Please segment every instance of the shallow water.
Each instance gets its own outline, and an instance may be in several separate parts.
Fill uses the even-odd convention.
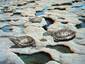
[[[46,46],[49,48],[55,49],[60,52],[63,53],[73,53],[73,52],[69,47],[62,45],[59,45],[55,46]]]
[[[49,54],[42,52],[38,52],[40,53],[37,53],[29,55],[19,55],[20,58],[27,64],[44,64],[49,61],[52,60],[53,60]],[[69,47],[63,45],[59,45],[57,46],[46,46],[49,48],[55,49],[60,52],[63,53],[73,53],[72,49],[71,51]]]
[[[19,55],[20,58],[27,64],[44,64],[49,61],[52,60],[52,59],[49,54],[42,52],[38,52],[40,53],[37,53],[29,55]]]

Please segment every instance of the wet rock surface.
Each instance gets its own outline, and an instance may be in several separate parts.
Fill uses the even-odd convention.
[[[28,63],[29,60],[29,64],[85,64],[85,57],[84,59],[85,53],[85,15],[85,0],[35,0],[0,0],[0,58],[3,58],[1,59],[0,60],[0,64],[24,64]],[[22,57],[23,54],[25,55],[29,55],[32,59],[30,60],[29,58],[26,62],[26,59],[24,61]],[[36,58],[38,55],[38,59],[34,60],[35,56]],[[47,53],[47,55],[45,54],[40,53],[40,52]],[[46,62],[41,62],[42,60]],[[20,56],[17,54],[21,54]],[[27,56],[25,57],[27,58],[29,57]],[[40,61],[40,62],[38,61],[39,59]],[[45,57],[42,56],[44,55]],[[45,58],[46,56],[46,60]],[[26,56],[23,56],[24,57]],[[40,59],[41,58],[43,59]]]

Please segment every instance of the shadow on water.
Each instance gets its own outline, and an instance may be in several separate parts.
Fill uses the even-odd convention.
[[[59,45],[51,46],[49,45],[46,47],[50,48],[55,49],[60,52],[63,53],[73,53],[73,51],[67,46],[63,45]]]
[[[18,54],[21,59],[27,64],[44,64],[49,61],[53,59],[51,57],[48,53],[42,52],[38,52],[40,53],[37,53],[29,55],[24,55]]]

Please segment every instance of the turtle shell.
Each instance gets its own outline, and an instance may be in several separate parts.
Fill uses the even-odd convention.
[[[35,41],[32,37],[28,36],[22,36],[18,37],[13,37],[9,39],[18,47],[29,47],[30,46],[35,47]]]
[[[75,31],[67,29],[63,29],[59,30],[55,32],[54,31],[53,37],[55,42],[60,41],[66,41],[70,40],[74,38],[76,34],[75,35]]]

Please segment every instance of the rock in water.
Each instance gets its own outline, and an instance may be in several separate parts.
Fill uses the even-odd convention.
[[[76,34],[75,31],[67,29],[63,29],[59,30],[55,32],[54,32],[52,36],[53,36],[55,42],[60,41],[66,41],[70,40],[74,38]]]
[[[28,36],[21,36],[19,37],[14,37],[9,39],[16,45],[16,46],[21,48],[22,47],[29,47],[30,46],[35,47],[35,41],[32,37]]]

